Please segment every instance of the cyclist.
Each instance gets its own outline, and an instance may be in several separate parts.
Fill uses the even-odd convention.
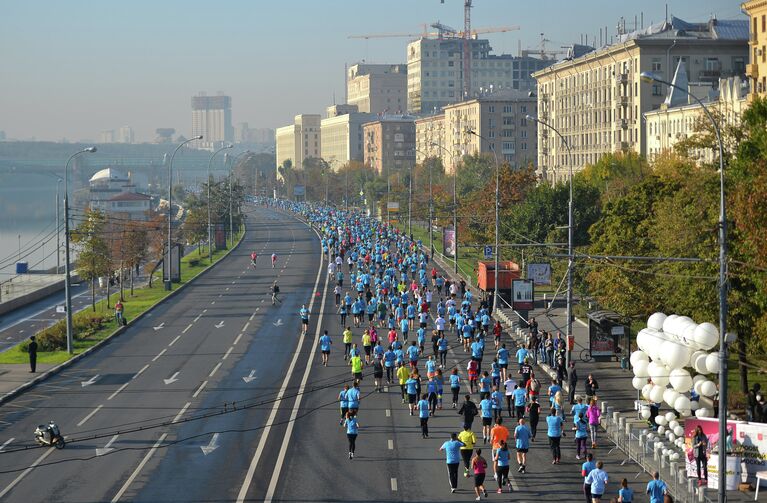
[[[258,254],[254,251],[250,254],[251,262],[251,263],[254,269],[256,269],[257,255]]]
[[[273,253],[271,256],[271,261],[273,270],[275,268],[276,260],[277,262],[277,257],[276,253]]]
[[[278,299],[278,295],[280,291],[279,286],[278,286],[276,281],[275,281],[272,286],[271,291],[272,289],[272,305],[275,305],[276,302],[282,302]]]

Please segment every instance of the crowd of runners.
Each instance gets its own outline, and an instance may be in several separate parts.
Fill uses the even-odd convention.
[[[514,490],[508,474],[514,459],[519,475],[527,474],[527,452],[537,439],[542,415],[552,464],[559,465],[562,458],[561,441],[569,427],[574,438],[574,458],[580,462],[585,500],[599,503],[606,493],[609,478],[601,462],[594,458],[601,412],[595,394],[596,381],[586,396],[565,396],[559,378],[543,384],[533,370],[539,356],[550,361],[564,361],[564,344],[538,344],[551,338],[537,332],[537,324],[532,325],[529,348],[509,349],[486,301],[473,295],[464,282],[453,281],[441,273],[420,246],[395,228],[363,215],[325,208],[282,203],[305,217],[321,236],[321,246],[329,261],[327,271],[334,283],[334,300],[342,332],[342,360],[351,367],[351,380],[338,394],[340,409],[339,425],[346,431],[349,460],[354,458],[359,429],[362,374],[372,374],[373,392],[382,392],[385,386],[399,386],[401,400],[411,416],[417,416],[423,438],[429,438],[429,420],[447,405],[457,413],[456,430],[439,449],[444,452],[451,492],[457,491],[461,464],[464,478],[472,478],[477,501],[488,495],[484,478],[490,470],[498,493]],[[318,341],[323,365],[329,364],[334,338],[326,329]],[[633,494],[625,478],[613,492],[615,501],[632,502]],[[652,501],[664,502],[665,488],[660,481],[647,487]],[[448,350],[463,354],[465,365],[448,364]],[[303,306],[300,314],[304,332],[308,324],[308,313]]]

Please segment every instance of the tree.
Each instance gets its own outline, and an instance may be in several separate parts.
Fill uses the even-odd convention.
[[[185,219],[182,225],[182,234],[187,242],[198,244],[198,255],[201,255],[202,243],[208,239],[208,228],[207,205],[196,204],[192,207],[188,208]],[[212,246],[212,243],[208,243],[208,246]]]
[[[99,277],[107,276],[110,272],[110,250],[108,242],[105,238],[107,226],[106,216],[101,211],[87,210],[83,220],[72,233],[71,240],[78,250],[77,270],[81,278],[91,282],[92,300],[92,309],[95,313],[95,296],[96,282]]]

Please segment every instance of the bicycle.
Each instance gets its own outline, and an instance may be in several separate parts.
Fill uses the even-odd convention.
[[[593,357],[592,357],[589,349],[588,348],[584,348],[580,353],[579,357],[582,362],[587,363],[594,361]]]

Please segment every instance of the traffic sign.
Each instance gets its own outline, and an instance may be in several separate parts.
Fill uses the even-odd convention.
[[[489,259],[492,258],[493,254],[493,247],[489,245],[485,245],[483,250],[485,259]]]
[[[56,307],[56,312],[59,313],[65,313],[66,311],[66,306],[58,305]]]

